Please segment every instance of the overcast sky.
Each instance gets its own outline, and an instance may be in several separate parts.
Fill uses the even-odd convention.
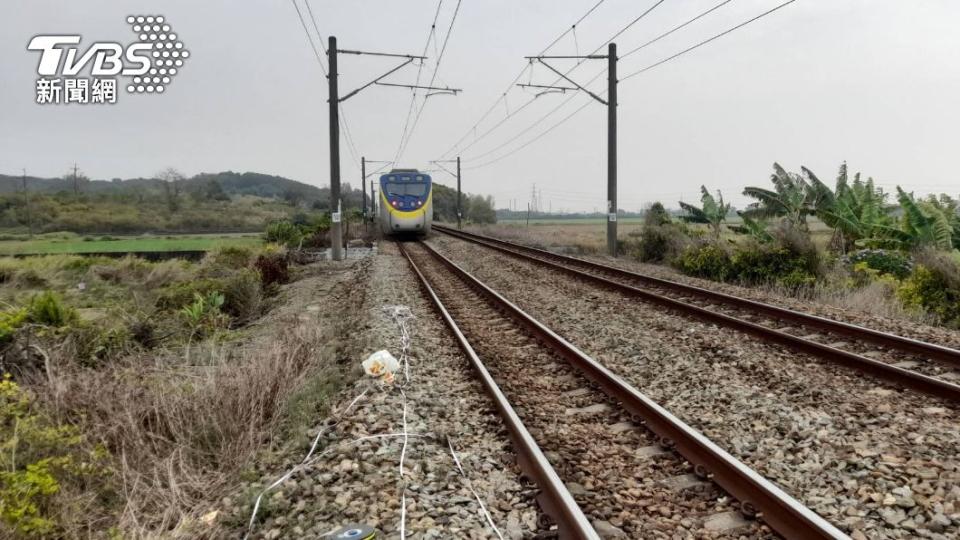
[[[619,83],[620,207],[634,210],[657,199],[670,206],[697,199],[701,183],[741,206],[744,185],[765,185],[774,160],[795,171],[803,164],[831,183],[842,160],[892,189],[896,183],[922,194],[935,191],[960,192],[956,171],[960,112],[960,2],[953,0],[801,0],[697,50]],[[75,162],[92,178],[150,176],[168,166],[189,174],[227,170],[271,173],[322,186],[330,181],[325,78],[290,0],[255,1],[7,0],[0,2],[0,173],[60,176]],[[452,148],[461,138],[464,191],[494,195],[499,207],[527,205],[533,183],[543,192],[543,209],[592,210],[606,206],[606,108],[595,101],[535,142],[515,151],[592,99],[585,95],[549,94],[535,98],[532,91],[514,87],[474,132],[470,130],[526,65],[523,56],[538,53],[598,0],[462,0],[434,84],[464,89],[460,96],[430,96],[400,162],[401,167],[435,168],[429,160],[457,156]],[[135,42],[127,15],[163,15],[192,55],[162,95],[135,95],[120,91],[117,105],[36,105],[37,53],[25,48],[34,34],[81,34],[81,53],[93,41]],[[421,54],[428,37],[438,0],[310,1],[321,35],[336,34],[341,48]],[[374,160],[394,160],[410,105],[411,90],[371,86],[342,104],[357,153]],[[704,18],[619,62],[620,78],[778,5],[782,0],[733,0]],[[607,0],[548,52],[563,55],[590,53],[656,1]],[[714,5],[721,0],[666,0],[615,40],[622,54]],[[397,59],[340,55],[342,94],[394,67]],[[458,1],[443,0],[420,83],[428,84]],[[359,158],[341,141],[343,181],[359,184]],[[604,60],[590,60],[570,74],[583,84],[606,68]],[[522,82],[549,84],[557,78],[541,65],[521,77]],[[410,64],[385,80],[413,84],[419,69]],[[529,100],[535,101],[485,136],[474,141]],[[303,0],[297,0],[314,41],[318,39]],[[605,74],[589,87],[604,95]],[[450,176],[436,172],[434,179],[453,186]],[[557,68],[568,69],[573,61],[555,60]],[[556,113],[530,127],[558,105]]]

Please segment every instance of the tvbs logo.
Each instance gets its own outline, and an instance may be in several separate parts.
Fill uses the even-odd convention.
[[[190,54],[163,16],[130,16],[125,19],[139,39],[126,45],[114,42],[96,42],[82,50],[78,46],[81,41],[81,35],[39,35],[32,38],[26,49],[41,52],[37,70],[36,101],[40,104],[63,104],[116,103],[118,82],[122,77],[127,93],[163,94]],[[91,77],[77,77],[87,70]]]

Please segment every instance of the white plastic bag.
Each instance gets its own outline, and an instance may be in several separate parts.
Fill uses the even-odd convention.
[[[362,364],[365,373],[374,377],[379,377],[388,375],[392,376],[400,367],[399,361],[387,350],[380,350],[370,355]]]

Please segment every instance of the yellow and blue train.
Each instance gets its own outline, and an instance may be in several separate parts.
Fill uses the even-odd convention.
[[[433,217],[432,194],[432,181],[430,176],[415,169],[394,169],[380,177],[380,203],[379,218],[381,229],[384,235],[425,235],[430,232]]]

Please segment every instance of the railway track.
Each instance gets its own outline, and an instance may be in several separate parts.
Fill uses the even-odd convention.
[[[730,537],[847,538],[844,534],[814,513],[513,304],[424,243],[400,245],[426,293],[464,350],[509,430],[523,471],[540,489],[538,501],[555,526],[543,523],[543,532],[565,538],[598,538],[609,535],[609,527],[617,527],[630,538],[673,535],[680,531],[699,537]],[[739,512],[757,516],[758,520],[741,520]]]
[[[722,325],[846,366],[899,385],[952,401],[960,401],[960,385],[950,381],[960,379],[960,351],[946,347],[734,296],[672,281],[654,277],[481,235],[434,225],[434,229],[439,232],[501,252],[676,311]]]

